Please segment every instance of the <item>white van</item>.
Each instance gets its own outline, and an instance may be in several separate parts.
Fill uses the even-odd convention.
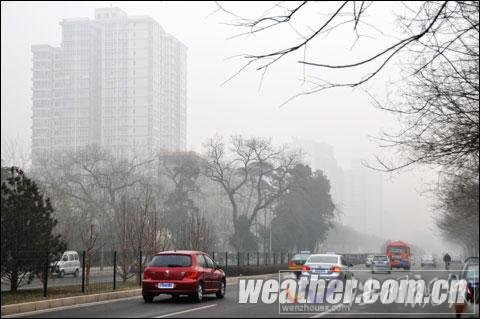
[[[65,251],[59,261],[52,263],[51,266],[52,273],[57,274],[60,278],[67,274],[71,274],[75,277],[79,276],[79,271],[80,273],[81,266],[78,253],[75,251]]]

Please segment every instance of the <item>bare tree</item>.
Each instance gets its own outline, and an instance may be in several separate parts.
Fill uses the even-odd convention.
[[[162,173],[173,184],[173,188],[164,204],[167,217],[169,221],[168,229],[172,232],[174,244],[176,248],[191,249],[190,244],[200,245],[204,246],[204,242],[200,243],[198,237],[208,238],[210,234],[204,233],[199,233],[200,231],[209,232],[213,230],[212,227],[207,225],[208,221],[203,216],[199,218],[199,208],[194,204],[193,195],[202,196],[198,182],[203,165],[205,161],[196,154],[191,152],[160,153],[159,157],[162,168]],[[199,222],[202,227],[197,227]],[[188,234],[189,230],[194,233]]]
[[[297,164],[300,157],[299,152],[288,152],[285,147],[277,148],[273,146],[270,139],[252,138],[245,138],[241,136],[232,136],[230,149],[227,149],[220,137],[211,138],[205,145],[206,149],[207,165],[205,174],[214,181],[221,185],[227,196],[232,207],[232,217],[234,228],[234,234],[232,238],[232,245],[239,250],[248,250],[256,248],[256,243],[250,229],[260,211],[268,207],[285,192],[289,189],[289,185],[286,181],[289,170]],[[247,210],[242,210],[241,203],[242,192],[252,191],[253,205]]]
[[[15,166],[20,167],[25,170],[30,168],[31,160],[30,151],[26,142],[18,135],[15,137],[4,135],[2,133],[1,146],[1,167],[10,166],[8,167]]]
[[[81,245],[86,250],[87,274],[88,279],[90,262],[94,251],[100,249],[101,253],[108,242],[111,248],[116,244],[111,240],[115,237],[109,235],[115,218],[120,215],[121,195],[141,181],[141,177],[137,172],[153,161],[143,161],[120,159],[116,159],[107,151],[95,146],[90,146],[78,151],[74,151],[58,154],[55,161],[46,161],[42,163],[41,167],[36,173],[39,179],[50,194],[57,206],[58,218],[61,225],[69,224],[74,221],[81,243],[76,243],[77,247]],[[67,226],[64,230],[72,229]]]
[[[400,131],[392,133],[384,133],[379,140],[381,145],[388,147],[394,146],[401,152],[402,163],[388,163],[377,157],[382,169],[390,171],[416,163],[437,165],[444,170],[461,171],[465,170],[474,171],[478,170],[479,154],[479,44],[478,31],[478,3],[472,4],[459,3],[452,10],[448,19],[444,18],[444,24],[417,48],[408,50],[411,56],[402,65],[403,72],[409,76],[396,86],[396,93],[392,99],[381,102],[374,98],[375,105],[381,109],[397,115],[403,125]]]
[[[98,248],[99,239],[105,233],[108,215],[111,211],[108,200],[108,194],[102,187],[101,180],[105,172],[100,170],[105,161],[110,160],[108,152],[92,146],[79,152],[70,152],[58,155],[55,161],[44,161],[35,173],[47,193],[51,194],[57,213],[60,226],[70,240],[75,239],[75,242],[68,242],[69,246],[81,247],[85,252],[86,284],[89,285],[89,277],[93,254]],[[75,236],[68,232],[74,230]],[[73,223],[75,227],[67,226]]]
[[[140,247],[146,251],[153,252],[155,248],[154,247],[157,230],[156,228],[157,224],[157,212],[154,197],[154,192],[151,185],[146,183],[138,185],[135,196],[132,196],[131,203],[133,207],[133,213],[131,217],[131,231],[128,232],[129,240],[132,250]]]
[[[438,195],[440,202],[437,208],[440,212],[436,217],[437,226],[445,237],[462,246],[466,254],[471,255],[478,255],[479,249],[479,230],[478,226],[479,222],[479,194],[478,171],[475,178],[468,176],[469,172],[458,175],[449,175],[445,177],[441,186],[438,190]]]
[[[402,76],[391,88],[395,97],[392,101],[381,102],[372,94],[375,103],[378,107],[398,115],[404,125],[401,132],[386,133],[379,139],[382,146],[398,148],[403,157],[399,164],[378,158],[379,165],[374,165],[376,169],[390,171],[405,167],[415,163],[465,167],[478,160],[479,136],[478,132],[479,118],[478,106],[479,100],[478,62],[479,58],[479,1],[443,1],[401,2],[394,4],[396,20],[391,22],[402,30],[398,37],[386,36],[378,19],[372,21],[367,14],[383,4],[377,2],[357,1],[323,2],[300,1],[302,2],[278,3],[257,19],[242,18],[217,1],[217,11],[227,13],[232,19],[231,25],[246,30],[236,36],[247,36],[260,33],[285,31],[282,26],[291,26],[290,31],[301,38],[296,43],[262,53],[242,55],[248,61],[239,72],[250,66],[264,73],[277,62],[289,55],[301,55],[299,63],[304,69],[304,83],[309,83],[312,87],[296,95],[286,102],[301,95],[317,93],[327,89],[342,87],[360,87],[374,78],[389,64],[395,61],[399,62]],[[315,42],[321,44],[337,30],[351,25],[354,38],[353,48],[362,38],[380,36],[385,46],[369,56],[334,64],[328,61],[313,61],[307,56],[316,56],[316,51],[311,54],[306,50]],[[318,12],[318,19],[310,24],[306,16],[312,12]],[[326,73],[338,78],[347,79],[340,82],[326,78]],[[306,66],[315,75],[307,76]]]
[[[369,57],[336,65],[321,61],[315,62],[304,59],[297,61],[303,65],[332,69],[353,69],[368,65],[373,65],[373,71],[363,74],[359,80],[340,83],[330,83],[326,81],[317,84],[313,89],[301,94],[311,94],[325,89],[342,86],[353,87],[358,86],[368,81],[378,74],[393,57],[410,48],[417,49],[419,44],[423,48],[434,42],[437,47],[421,54],[433,54],[433,58],[429,62],[441,57],[443,52],[453,43],[461,42],[468,38],[472,33],[478,33],[478,19],[474,16],[478,14],[478,3],[465,1],[424,1],[416,5],[412,4],[402,3],[407,14],[398,16],[405,35]],[[333,3],[327,3],[304,1],[299,1],[284,4],[277,3],[259,18],[242,18],[228,10],[225,6],[217,2],[217,11],[222,11],[231,16],[233,21],[229,24],[247,30],[235,36],[246,36],[279,28],[284,25],[291,25],[293,30],[301,39],[296,43],[280,49],[260,54],[246,54],[242,56],[248,61],[242,69],[253,64],[258,71],[264,71],[281,59],[290,54],[306,49],[310,42],[329,35],[337,28],[350,24],[358,42],[366,30],[382,35],[381,26],[377,26],[378,22],[368,20],[368,13],[376,3],[365,1],[341,1]],[[319,12],[320,18],[317,24],[305,26],[305,13],[313,10]],[[459,22],[465,24],[463,28],[454,28],[449,36],[445,37],[445,27],[455,27]],[[301,34],[292,25],[300,25],[309,30],[307,34]],[[440,46],[443,50],[435,51]],[[438,34],[443,37],[435,38]]]
[[[463,171],[457,174],[448,173],[443,177],[440,185],[437,190],[437,194],[439,202],[436,208],[439,212],[436,217],[437,226],[445,237],[462,246],[466,254],[478,256],[478,251],[479,231],[478,227],[479,219],[478,213],[479,209],[479,193],[478,172]]]
[[[179,231],[179,239],[177,249],[187,249],[203,251],[207,251],[211,250],[215,237],[213,230],[206,218],[197,212],[189,215],[182,225]]]
[[[168,246],[170,240],[166,240],[167,226],[167,221],[157,208],[161,201],[157,199],[161,189],[155,185],[149,177],[145,177],[145,179],[134,187],[129,189],[129,193],[126,196],[128,203],[126,203],[126,217],[121,218],[126,225],[125,240],[128,245],[126,247],[122,245],[123,255],[127,256],[129,251],[134,253],[135,258],[133,262],[136,274],[140,275],[138,260],[138,256],[142,256],[149,257],[158,251],[158,249],[163,250]]]

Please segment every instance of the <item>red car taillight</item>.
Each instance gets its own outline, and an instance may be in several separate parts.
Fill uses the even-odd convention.
[[[311,267],[309,266],[305,266],[305,264],[302,268],[302,271],[310,271],[311,269]]]
[[[334,266],[330,268],[330,271],[333,272],[341,272],[341,268],[337,266]]]
[[[187,273],[186,271],[184,278],[195,280],[198,278],[199,274],[199,272],[195,271],[188,271]]]
[[[144,280],[148,280],[152,279],[151,275],[152,275],[150,271],[148,269],[144,271],[143,278]]]
[[[297,264],[293,261],[290,261],[288,264],[289,267],[295,267],[296,265]]]

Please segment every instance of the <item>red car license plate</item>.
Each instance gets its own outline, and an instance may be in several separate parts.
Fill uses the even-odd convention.
[[[158,288],[163,289],[171,289],[175,286],[174,285],[173,283],[159,283],[158,286]]]

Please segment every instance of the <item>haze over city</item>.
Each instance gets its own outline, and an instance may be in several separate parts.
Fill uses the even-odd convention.
[[[157,20],[166,31],[179,39],[188,47],[187,70],[187,149],[201,152],[203,141],[215,134],[226,136],[237,134],[252,136],[272,137],[275,143],[290,143],[296,139],[308,140],[333,145],[334,156],[343,171],[365,159],[375,166],[374,154],[384,155],[376,142],[369,137],[379,136],[383,130],[399,127],[396,119],[373,106],[368,95],[361,90],[338,89],[316,95],[301,97],[281,107],[282,103],[302,88],[301,75],[296,65],[283,63],[271,69],[262,81],[259,73],[250,70],[222,85],[236,71],[241,61],[226,58],[242,53],[254,51],[257,44],[255,37],[246,41],[228,38],[240,32],[234,28],[220,23],[227,19],[218,14],[211,14],[216,8],[214,3],[182,3],[100,2],[64,3],[52,2],[34,3],[2,3],[2,147],[6,136],[14,138],[18,136],[24,144],[30,146],[31,130],[31,45],[45,43],[56,46],[61,40],[60,21],[65,18],[88,17],[92,19],[95,7],[120,7],[130,15],[148,15]],[[435,178],[428,168],[414,168],[391,174],[383,173],[383,237],[425,243],[440,254],[440,240],[433,224],[433,201],[426,192],[428,183],[435,183]],[[231,3],[232,8],[242,9],[236,4]],[[358,231],[363,231],[362,227],[353,225]],[[379,216],[372,216],[371,223]],[[247,46],[239,47],[241,41]]]
[[[479,307],[479,38],[479,1],[288,1],[284,2],[174,1],[1,1],[1,317],[156,317],[312,317],[342,315],[393,316],[478,317]]]

